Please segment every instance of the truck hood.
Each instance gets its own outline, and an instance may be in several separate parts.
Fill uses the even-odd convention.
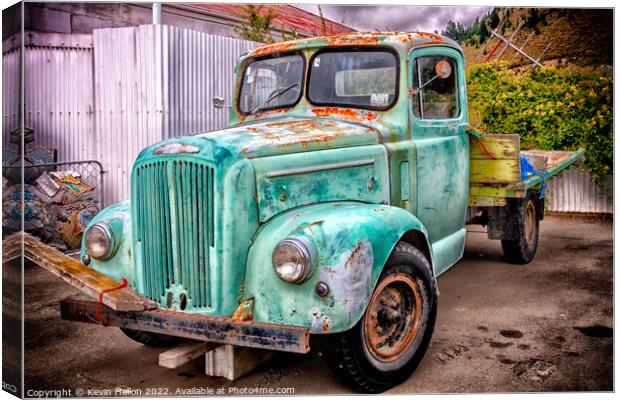
[[[136,162],[146,161],[152,157],[169,154],[183,155],[190,154],[210,160],[218,164],[225,161],[230,162],[244,158],[256,158],[328,149],[378,144],[380,135],[378,130],[369,126],[337,119],[316,117],[306,118],[284,117],[230,127],[226,129],[189,136],[171,138],[145,148],[138,157]]]

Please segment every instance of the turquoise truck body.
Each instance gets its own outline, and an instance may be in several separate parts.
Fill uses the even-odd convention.
[[[314,54],[325,49],[386,49],[398,57],[397,89],[393,106],[383,110],[314,105],[303,92],[294,106],[242,114],[235,98],[230,113],[230,127],[222,130],[172,138],[145,148],[133,166],[131,199],[106,208],[88,226],[101,222],[109,224],[117,241],[113,256],[106,260],[91,259],[88,266],[118,281],[125,277],[133,290],[159,303],[161,308],[218,317],[229,317],[250,301],[252,321],[307,327],[313,333],[341,332],[350,329],[361,318],[388,256],[399,241],[408,241],[425,254],[436,277],[460,260],[464,251],[470,194],[470,134],[468,127],[465,60],[457,43],[435,34],[406,33],[398,34],[353,34],[293,41],[264,46],[242,55],[237,66],[237,97],[245,66],[254,59],[292,53],[303,55],[306,70]],[[437,55],[451,58],[456,68],[458,112],[449,119],[425,119],[414,116],[412,70],[416,58]],[[313,245],[317,256],[309,277],[301,283],[286,283],[274,273],[271,256],[276,244],[288,237],[302,237]],[[498,195],[518,197],[544,183],[546,177],[531,177],[524,188],[506,188]],[[325,282],[330,289],[327,297],[315,294],[315,284]]]

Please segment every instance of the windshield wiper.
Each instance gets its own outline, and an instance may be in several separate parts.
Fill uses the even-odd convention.
[[[294,83],[288,86],[277,90],[273,93],[266,99],[264,103],[259,106],[258,106],[253,110],[250,112],[253,114],[266,107],[271,101],[280,96],[289,90],[299,85],[298,83]]]

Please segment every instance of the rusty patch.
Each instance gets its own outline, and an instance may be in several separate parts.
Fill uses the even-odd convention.
[[[338,35],[325,37],[326,41],[327,41],[329,46],[335,46],[358,45],[374,45],[379,44],[379,40],[378,36],[365,34],[362,36],[350,35],[344,34],[346,35]]]
[[[280,136],[270,132],[266,132],[261,135],[262,138],[267,140],[274,141],[278,141],[280,140]]]
[[[421,322],[421,314],[423,306],[423,297],[419,285],[411,276],[399,272],[388,276],[378,285],[370,301],[364,317],[364,328],[363,332],[366,346],[373,356],[379,360],[386,362],[397,360],[405,353],[417,335]]]
[[[369,122],[377,119],[377,114],[373,112],[365,111],[359,111],[349,108],[326,107],[324,108],[313,108],[312,111],[315,115],[323,117],[333,116],[358,121],[367,121]]]
[[[330,331],[331,327],[331,321],[325,316],[323,319],[322,327],[322,331],[323,333],[327,333]]]
[[[268,54],[275,53],[283,52],[289,50],[295,46],[300,40],[296,40],[294,41],[280,42],[263,46],[257,48],[252,52],[252,56],[260,56]]]
[[[309,119],[301,119],[303,120],[292,121],[284,120],[286,121],[275,122],[266,124],[267,127],[273,128],[284,127],[290,129],[296,129],[301,130],[314,129],[318,127],[333,126],[333,123],[327,122],[329,123],[322,123],[315,120]]]
[[[254,299],[252,298],[241,302],[238,307],[235,311],[231,318],[234,320],[243,321],[249,321],[253,320]]]

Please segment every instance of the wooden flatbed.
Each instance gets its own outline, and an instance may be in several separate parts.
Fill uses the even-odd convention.
[[[469,206],[480,207],[505,206],[508,198],[524,198],[528,190],[535,188],[540,192],[548,179],[560,173],[568,168],[583,157],[585,149],[574,151],[520,150],[519,135],[483,135],[474,134],[472,138],[470,154],[470,187]]]

